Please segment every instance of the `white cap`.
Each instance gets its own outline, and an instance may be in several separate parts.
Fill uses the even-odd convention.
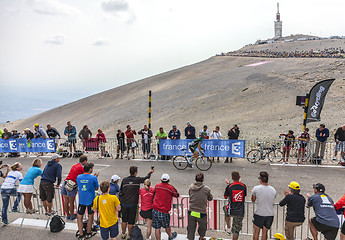
[[[162,174],[161,179],[163,181],[167,181],[171,178],[170,177],[167,173],[163,173],[165,174]]]
[[[61,160],[61,156],[58,154],[53,154],[51,158],[53,160],[60,158]]]
[[[113,175],[111,178],[112,181],[114,182],[120,179],[122,179],[117,175]]]

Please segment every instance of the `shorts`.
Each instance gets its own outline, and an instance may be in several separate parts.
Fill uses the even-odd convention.
[[[321,232],[327,240],[335,240],[338,232],[338,228],[333,227],[325,225],[326,224],[319,223],[316,219],[316,217],[315,217],[311,219],[311,223],[313,224],[317,231]]]
[[[298,151],[306,151],[307,143],[299,143],[299,146]]]
[[[110,236],[110,238],[114,238],[119,234],[118,225],[118,221],[117,223],[107,228],[100,227],[100,233],[103,240],[105,240],[109,239],[109,234]]]
[[[284,145],[283,149],[286,150],[291,150],[292,146],[290,145],[291,146]]]
[[[335,148],[335,152],[336,151],[339,152],[337,151],[345,152],[345,141],[340,141],[336,144]]]
[[[136,221],[137,207],[138,206],[132,207],[126,207],[122,205],[121,206],[122,222],[125,222],[129,224],[134,225]]]
[[[270,229],[273,222],[274,217],[272,216],[262,216],[254,214],[253,224],[262,229],[264,227],[268,229]]]
[[[231,216],[233,219],[232,227],[231,230],[232,234],[233,234],[238,237],[241,230],[242,230],[242,226],[243,218],[245,218],[241,216],[237,216],[231,215]]]
[[[341,233],[345,235],[345,222],[344,222],[341,228]]]
[[[41,182],[39,186],[40,197],[41,201],[47,201],[48,203],[52,203],[52,201],[54,198],[55,193],[54,184],[50,182]]]
[[[152,209],[145,211],[140,211],[140,216],[145,219],[149,219],[152,220]]]
[[[77,139],[75,138],[71,139],[66,140],[70,143],[77,143]]]
[[[63,182],[61,190],[61,194],[66,196],[69,197],[75,197],[78,191],[78,188],[76,188],[72,191],[67,190],[65,187],[65,182]]]
[[[18,187],[17,192],[24,193],[33,193],[33,185],[26,185],[20,184]]]
[[[156,229],[160,229],[161,227],[166,228],[168,228],[170,225],[170,214],[168,213],[163,213],[159,211],[153,209],[152,211],[153,219],[152,223],[152,227]]]
[[[88,205],[85,205],[79,204],[78,209],[77,211],[78,215],[84,215],[87,207],[88,212],[88,215],[90,215],[94,213],[94,211],[92,209],[93,203],[91,203],[91,204],[87,206]]]

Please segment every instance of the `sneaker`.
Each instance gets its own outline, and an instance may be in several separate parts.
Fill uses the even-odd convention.
[[[125,240],[127,238],[127,234],[122,234],[121,239]]]
[[[71,219],[69,220],[73,220],[72,221],[76,219],[77,218],[77,214],[75,214],[69,218]]]
[[[94,234],[95,236],[97,232],[91,231],[90,233],[86,233],[86,238],[84,239],[88,239],[94,236]]]
[[[71,219],[68,215],[66,218],[67,220],[71,220]]]
[[[9,222],[6,220],[2,220],[2,223],[6,225],[9,225]]]
[[[33,209],[27,209],[26,212],[26,214],[31,214],[35,213],[35,210]]]
[[[21,212],[17,209],[12,209],[12,212]]]
[[[333,161],[336,161],[338,159],[335,157],[333,157]]]
[[[177,232],[173,232],[171,237],[168,238],[168,240],[171,240],[176,238],[177,236]]]
[[[227,235],[231,235],[232,233],[230,228],[227,228],[226,231]]]
[[[85,240],[86,238],[87,237],[83,235],[79,235],[78,238],[78,240]]]

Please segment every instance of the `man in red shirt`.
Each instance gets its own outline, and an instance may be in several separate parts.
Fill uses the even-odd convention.
[[[64,208],[67,216],[67,220],[72,220],[76,219],[76,214],[74,214],[74,205],[75,197],[77,193],[78,189],[76,181],[78,175],[83,174],[84,172],[84,167],[87,162],[87,157],[86,155],[82,155],[79,159],[79,163],[75,164],[71,167],[70,171],[63,184],[62,183],[61,193],[63,196],[64,202],[63,200],[64,206]],[[65,185],[67,184],[68,186]]]
[[[133,159],[135,158],[133,142],[134,142],[134,135],[136,135],[137,134],[135,130],[134,129],[132,130],[130,125],[127,125],[127,129],[125,133],[125,134],[127,138],[127,159],[129,159],[129,151],[131,147],[132,149]]]
[[[169,211],[171,210],[172,200],[173,197],[179,197],[179,193],[177,191],[173,186],[169,184],[170,178],[169,174],[163,174],[161,178],[161,182],[155,186],[155,195],[154,199],[152,215],[153,215],[152,225],[155,231],[156,240],[161,240],[161,233],[160,229],[161,227],[165,228],[166,232],[169,236],[169,240],[176,238],[177,234],[176,232],[171,233],[170,220],[170,216]]]

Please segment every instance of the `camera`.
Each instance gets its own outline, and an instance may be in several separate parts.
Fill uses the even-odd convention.
[[[151,166],[152,171],[154,168],[154,166]]]

